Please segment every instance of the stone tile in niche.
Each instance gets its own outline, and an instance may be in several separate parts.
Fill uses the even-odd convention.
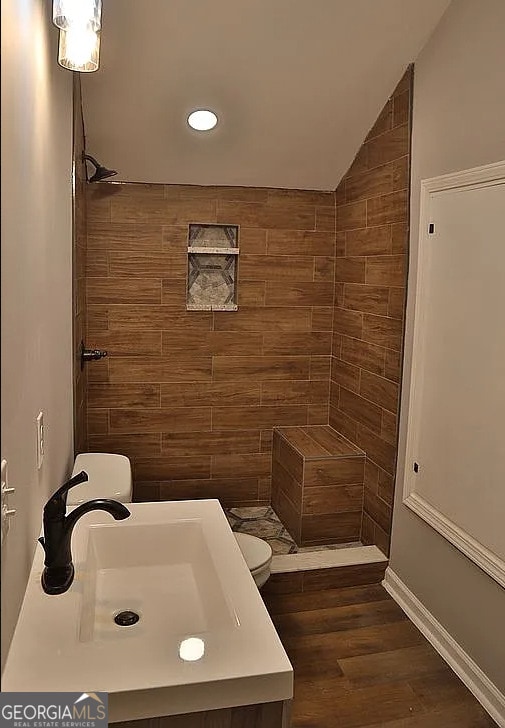
[[[236,262],[236,255],[190,253],[188,257],[188,281],[187,304],[188,309],[204,310],[223,309],[235,310],[237,307],[235,302]]]
[[[232,225],[200,224],[189,224],[189,230],[188,253],[187,310],[237,310],[236,297],[236,256],[230,254],[235,248],[238,254],[238,226]]]
[[[238,226],[217,225],[189,224],[189,245],[192,247],[219,247],[226,248],[238,246]]]

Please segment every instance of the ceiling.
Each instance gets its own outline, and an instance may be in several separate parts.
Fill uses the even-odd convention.
[[[449,4],[449,0],[141,0],[104,0],[100,71],[82,76],[84,111],[88,152],[119,172],[118,180],[157,183],[260,186],[328,190],[337,186],[376,117],[409,63],[413,62]],[[201,106],[215,110],[221,122],[209,133],[194,132],[185,124],[188,113]]]

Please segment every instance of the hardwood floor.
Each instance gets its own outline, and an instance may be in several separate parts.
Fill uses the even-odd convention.
[[[496,724],[391,598],[380,584],[298,593],[266,593],[264,599],[294,668],[295,674],[295,692],[293,706],[293,728],[446,728],[494,728]]]

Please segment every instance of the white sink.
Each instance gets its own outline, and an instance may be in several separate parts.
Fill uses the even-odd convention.
[[[214,629],[231,628],[237,624],[233,608],[227,601],[200,519],[177,520],[159,524],[131,523],[129,518],[118,529],[114,522],[107,525],[90,527],[86,560],[83,572],[83,594],[80,619],[80,637],[81,641],[129,639],[141,641],[152,650],[160,640],[161,635],[178,635],[204,633]],[[115,623],[113,616],[123,610],[133,611],[141,617],[135,625],[125,629]]]
[[[45,595],[39,583],[44,560],[42,549],[37,548],[23,605],[3,675],[3,691],[105,691],[109,693],[109,721],[131,720],[255,703],[285,700],[292,698],[292,669],[218,501],[216,500],[128,504],[131,517],[118,523],[99,510],[82,517],[74,529],[72,547],[76,576],[71,589],[61,596]],[[113,619],[121,611],[135,612],[140,618],[133,626],[119,626]]]

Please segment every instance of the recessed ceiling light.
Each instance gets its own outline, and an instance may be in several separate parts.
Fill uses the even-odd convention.
[[[217,125],[218,119],[217,115],[212,111],[205,109],[199,109],[188,115],[187,121],[190,127],[199,131],[207,131],[212,129]]]

